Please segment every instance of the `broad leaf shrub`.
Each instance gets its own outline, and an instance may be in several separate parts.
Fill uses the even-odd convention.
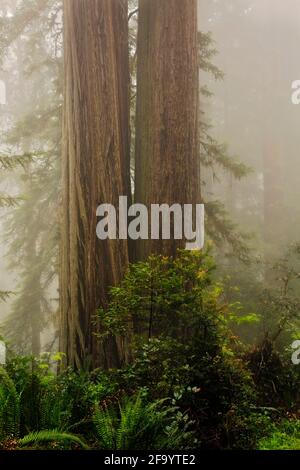
[[[141,387],[145,387],[151,400],[170,397],[183,413],[188,412],[198,439],[204,448],[254,448],[259,435],[257,422],[261,431],[267,423],[268,418],[255,411],[256,393],[251,374],[246,365],[236,354],[233,347],[236,341],[229,328],[229,319],[233,317],[230,308],[223,300],[222,286],[213,281],[214,264],[209,254],[199,251],[181,251],[175,259],[162,256],[152,256],[145,262],[140,262],[130,267],[121,285],[111,290],[111,296],[108,308],[99,312],[106,334],[132,335],[134,344],[133,363],[117,372],[115,379],[129,394]]]

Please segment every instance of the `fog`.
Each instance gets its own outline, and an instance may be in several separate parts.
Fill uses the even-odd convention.
[[[300,60],[298,52],[300,41],[300,5],[298,0],[199,0],[198,29],[204,33],[210,32],[217,53],[210,59],[225,76],[216,80],[211,72],[200,70],[200,87],[206,86],[214,95],[201,95],[200,111],[211,126],[209,132],[231,160],[221,157],[211,165],[202,165],[202,189],[205,202],[219,201],[227,211],[228,220],[235,225],[235,241],[241,235],[247,246],[247,263],[226,237],[220,234],[220,243],[215,243],[214,249],[220,277],[230,276],[239,288],[247,309],[259,310],[259,303],[250,292],[253,287],[270,288],[275,280],[271,267],[290,245],[300,241],[300,160],[299,156],[300,142],[299,124],[300,107],[292,103],[292,83],[300,77]],[[58,296],[57,280],[58,264],[58,227],[61,137],[62,86],[62,41],[61,4],[57,1],[33,1],[29,2],[0,0],[0,20],[3,27],[0,39],[1,59],[0,79],[6,88],[6,100],[1,92],[0,117],[1,128],[0,143],[1,157],[0,190],[6,197],[1,210],[0,289],[4,295],[0,311],[1,330],[12,348],[25,353],[58,348],[56,343]],[[233,162],[240,162],[245,166],[238,169],[232,171]],[[208,230],[207,240],[213,237]],[[29,12],[30,20],[24,18]],[[35,333],[33,323],[38,325]]]
[[[299,2],[292,0],[286,2],[272,1],[239,1],[230,2],[202,2],[201,29],[205,31],[211,31],[218,51],[215,62],[225,74],[223,81],[208,84],[215,95],[207,105],[207,113],[213,126],[217,139],[228,144],[229,152],[252,169],[252,174],[238,182],[232,180],[230,176],[222,175],[220,184],[213,184],[213,191],[225,200],[227,208],[246,231],[256,233],[255,247],[260,248],[262,243],[272,249],[272,254],[282,250],[289,242],[296,241],[299,233],[299,159],[298,155],[300,139],[298,130],[299,108],[291,103],[292,83],[299,75],[298,43],[299,39],[298,19],[300,12]]]

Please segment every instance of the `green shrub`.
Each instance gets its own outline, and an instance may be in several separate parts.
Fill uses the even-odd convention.
[[[213,263],[208,254],[198,251],[192,252],[182,251],[175,259],[161,256],[151,256],[148,261],[131,265],[121,285],[111,290],[108,308],[99,312],[104,335],[116,334],[132,341],[132,362],[118,370],[103,371],[98,369],[91,372],[67,369],[56,374],[57,364],[49,354],[38,359],[17,357],[10,360],[0,375],[0,440],[12,445],[21,436],[20,446],[60,448],[84,447],[77,434],[83,435],[91,447],[115,450],[141,449],[150,450],[200,447],[206,449],[253,449],[259,446],[282,446],[286,435],[291,435],[295,446],[299,432],[271,428],[278,418],[274,406],[285,408],[288,404],[296,410],[298,401],[296,368],[284,372],[284,361],[272,348],[263,352],[264,361],[260,361],[262,350],[257,349],[241,356],[241,345],[229,327],[236,316],[235,305],[227,305],[224,301],[222,286],[212,279]],[[261,439],[272,434],[273,443]]]
[[[45,356],[38,359],[31,357],[17,357],[8,362],[7,370],[17,389],[20,399],[20,433],[24,434],[30,431],[35,431],[52,428],[67,429],[68,421],[70,414],[70,409],[72,402],[72,397],[64,397],[58,384],[55,372],[51,370],[49,357]]]
[[[288,421],[290,420],[285,420],[279,424],[268,437],[262,438],[259,443],[259,450],[300,450],[300,421],[298,420]]]
[[[92,416],[95,402],[100,402],[108,395],[114,392],[116,387],[104,372],[98,370],[91,373],[84,371],[75,371],[67,369],[57,375],[53,369],[50,356],[45,355],[42,359],[38,359],[31,357],[16,357],[10,360],[7,365],[7,372],[15,386],[19,397],[20,407],[20,434],[24,435],[31,431],[35,431],[51,429],[58,429],[62,431],[74,430],[88,433],[92,431]]]
[[[294,411],[296,412],[299,408],[300,401],[299,378],[299,368],[292,364],[290,352],[285,353],[280,353],[272,342],[266,338],[261,344],[253,348],[245,355],[244,359],[247,363],[253,375],[258,398],[258,404],[262,406],[267,406],[276,407],[283,410]]]
[[[222,286],[212,280],[213,263],[208,254],[198,251],[192,252],[180,251],[175,259],[161,256],[152,256],[145,262],[131,266],[120,286],[111,290],[110,302],[106,311],[101,310],[99,314],[107,333],[126,335],[134,333],[135,345],[132,364],[115,374],[119,386],[130,393],[141,387],[146,387],[151,400],[170,397],[183,413],[189,409],[190,419],[194,422],[198,437],[204,447],[243,448],[250,444],[254,447],[256,431],[253,426],[249,432],[249,438],[247,442],[244,435],[246,418],[250,408],[256,404],[256,395],[252,377],[247,367],[234,351],[233,345],[235,341],[228,324],[235,315],[231,307],[225,304],[222,297]]]

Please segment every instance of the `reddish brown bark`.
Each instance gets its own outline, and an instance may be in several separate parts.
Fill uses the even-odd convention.
[[[119,195],[127,195],[129,191],[129,82],[127,0],[64,0],[65,47],[65,93],[63,171],[63,203],[60,286],[61,321],[60,350],[66,354],[68,364],[77,367],[88,365],[109,367],[120,363],[123,353],[120,342],[112,339],[103,346],[93,333],[98,332],[97,322],[92,323],[97,308],[106,304],[108,288],[119,282],[128,263],[128,252],[127,241],[108,240],[103,242],[96,238],[96,207],[103,202],[117,205]]]
[[[136,125],[136,169],[135,202],[143,203],[148,206],[152,203],[182,204],[187,203],[195,204],[200,202],[200,186],[198,140],[198,72],[197,49],[197,0],[139,0],[139,23],[137,49],[137,102]],[[140,240],[136,246],[136,257],[141,260],[151,253],[175,254],[178,247],[183,247],[185,242],[178,240]]]

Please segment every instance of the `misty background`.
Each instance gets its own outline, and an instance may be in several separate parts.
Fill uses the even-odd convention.
[[[213,248],[218,269],[216,275],[225,285],[228,299],[242,304],[244,311],[260,317],[256,328],[240,325],[239,329],[245,338],[254,341],[277,324],[282,311],[270,313],[264,299],[267,291],[279,292],[289,269],[288,248],[300,241],[300,158],[299,107],[291,104],[292,82],[300,78],[300,60],[298,52],[300,41],[300,3],[296,0],[199,0],[199,31],[211,34],[212,48],[217,53],[208,58],[217,69],[200,71],[200,86],[207,90],[201,94],[201,116],[216,144],[209,149],[223,160],[219,165],[202,164],[203,195],[206,201],[218,202],[228,223],[226,227],[221,224]],[[19,353],[35,353],[57,349],[58,271],[60,160],[61,145],[63,72],[62,59],[62,23],[61,2],[53,0],[27,1],[0,0],[1,54],[0,80],[6,85],[6,104],[0,104],[0,201],[1,205],[0,286],[1,291],[0,332],[9,342],[9,346]],[[131,18],[131,56],[135,53],[136,20]],[[229,227],[236,234],[230,247],[229,237],[222,234]],[[293,333],[298,329],[297,307],[294,302]],[[291,286],[293,297],[297,298],[300,289],[293,278]],[[243,164],[239,171],[230,171],[235,162]],[[293,269],[297,271],[297,261],[293,259]],[[211,238],[208,230],[207,241]]]

